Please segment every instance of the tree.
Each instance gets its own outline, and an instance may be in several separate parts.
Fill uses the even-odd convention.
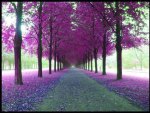
[[[22,79],[21,64],[21,51],[22,37],[21,26],[22,16],[22,12],[23,2],[19,2],[18,1],[17,6],[13,3],[14,9],[15,7],[16,15],[16,32],[14,40],[14,50],[15,64],[15,84],[18,85],[22,85],[23,83]]]
[[[142,41],[138,41],[138,40],[142,40],[142,38],[134,38],[134,37],[130,31],[131,29],[132,31],[132,27],[135,23],[133,24],[125,25],[124,22],[132,22],[128,20],[131,16],[133,22],[134,20],[137,22],[138,22],[143,25],[144,25],[144,23],[142,19],[140,14],[144,15],[143,14],[143,12],[140,8],[146,7],[148,6],[147,4],[149,3],[145,2],[111,2],[107,2],[106,8],[104,9],[108,9],[107,14],[106,13],[104,14],[108,16],[105,19],[105,16],[98,10],[102,7],[99,7],[101,3],[99,1],[99,3],[97,6],[96,3],[90,3],[90,4],[95,10],[99,15],[100,16],[106,21],[108,27],[109,26],[111,29],[113,31],[111,32],[116,34],[116,38],[115,43],[116,43],[117,61],[117,80],[122,79],[122,47],[123,46],[125,45],[125,47],[123,47],[124,48],[137,47],[143,43]],[[127,42],[126,40],[131,39],[129,40],[133,43],[132,44]],[[135,42],[131,41],[133,40],[132,38],[136,39],[134,40]],[[144,32],[142,33],[142,32],[140,33],[145,34]],[[103,8],[102,10],[104,10]]]
[[[42,6],[43,2],[40,2],[39,9],[38,7],[39,19],[39,28],[38,32],[39,30],[38,35],[38,77],[42,77],[42,41],[41,43],[42,39]]]
[[[23,2],[25,3],[19,2],[3,2],[3,8],[5,5],[9,7],[7,13],[16,14],[16,28],[13,24],[7,26],[5,19],[3,14],[2,23],[2,41],[4,45],[9,52],[14,50],[15,56],[15,84],[22,84],[21,63],[21,47],[27,52],[32,54],[36,54],[38,59],[38,77],[42,77],[42,57],[48,58],[49,62],[49,74],[51,74],[51,63],[52,57],[55,62],[55,66],[54,70],[60,70],[61,66],[67,67],[71,65],[74,65],[90,70],[90,63],[91,65],[91,72],[93,69],[92,61],[94,58],[95,64],[95,73],[98,73],[97,59],[102,57],[103,63],[102,61],[103,70],[102,74],[105,75],[106,73],[106,56],[112,54],[116,47],[117,57],[117,80],[122,79],[122,49],[127,49],[133,47],[137,48],[143,44],[147,44],[147,40],[145,40],[141,34],[145,35],[146,33],[141,30],[145,24],[142,16],[146,16],[142,10],[143,9],[148,7],[147,2],[98,2],[76,2],[77,7],[72,6],[72,3],[68,2]],[[27,33],[21,31],[21,25],[26,25]],[[56,65],[56,60],[57,62],[57,68]],[[136,26],[136,28],[133,27]]]

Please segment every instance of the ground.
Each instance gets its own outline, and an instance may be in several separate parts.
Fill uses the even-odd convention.
[[[133,100],[128,99],[128,97],[132,97],[136,91],[130,89],[129,85],[134,85],[138,87],[138,84],[134,84],[136,81],[136,79],[130,79],[132,78],[126,79],[126,78],[121,82],[116,81],[112,73],[104,76],[80,69],[74,68],[69,68],[71,69],[66,69],[60,72],[54,73],[50,75],[48,74],[48,70],[43,70],[43,78],[37,78],[37,71],[23,72],[24,86],[17,86],[13,85],[13,76],[2,76],[2,109],[5,111],[62,111],[147,111],[149,106],[148,100],[149,98],[149,91],[147,88],[149,81],[145,81],[143,80],[139,81],[140,86],[144,89],[139,88],[139,91],[137,91],[137,99],[133,99],[140,104],[136,104]],[[144,91],[145,95],[145,99],[138,99],[140,91]],[[125,88],[129,88],[131,95],[125,96],[128,94],[125,90],[121,90],[123,86]],[[146,101],[144,106],[141,105],[144,104],[140,101]],[[110,84],[106,85],[109,80]],[[118,94],[121,92],[122,95]],[[114,82],[112,82],[112,78]],[[118,89],[116,90],[113,89]]]

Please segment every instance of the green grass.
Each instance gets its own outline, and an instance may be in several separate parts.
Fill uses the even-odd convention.
[[[53,90],[49,92],[46,98],[41,103],[37,105],[37,111],[60,111],[58,110],[67,111],[141,111],[141,109],[133,105],[127,100],[119,96],[113,92],[108,91],[107,89],[100,85],[95,81],[86,76],[85,74],[75,69],[71,69],[61,78],[59,83],[58,84]]]
[[[6,108],[7,107],[2,104],[2,110],[3,112]]]

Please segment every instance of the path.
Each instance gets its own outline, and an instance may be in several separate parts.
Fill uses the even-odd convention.
[[[113,92],[108,91],[108,90],[99,84],[95,81],[91,79],[85,74],[79,70],[75,68],[70,68],[69,71],[64,74],[60,80],[60,81],[54,89],[48,93],[48,94],[41,103],[37,105],[37,111],[138,111],[142,110],[133,105],[127,100],[121,97]]]

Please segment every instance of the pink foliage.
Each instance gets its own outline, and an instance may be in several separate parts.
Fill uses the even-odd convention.
[[[20,86],[16,85],[14,85],[14,74],[12,73],[3,73],[2,76],[2,104],[5,106],[7,106],[5,110],[4,108],[4,111],[21,111],[25,110],[26,111],[30,110],[34,110],[33,104],[41,101],[43,97],[47,92],[51,90],[58,81],[61,76],[65,74],[62,74],[68,70],[63,70],[62,72],[54,73],[51,75],[49,75],[48,70],[44,70],[43,73],[43,78],[38,78],[37,76],[38,72],[36,70],[34,71],[29,71],[23,72],[24,85]]]
[[[53,42],[52,46],[54,46],[55,40],[57,43],[57,52],[60,56],[64,56],[65,51],[65,57],[68,62],[77,62],[84,57],[87,51],[92,53],[93,49],[97,47],[99,57],[103,56],[102,55],[102,45],[103,37],[104,33],[107,33],[107,42],[106,47],[107,51],[107,55],[111,55],[115,49],[115,42],[112,36],[115,32],[115,28],[116,20],[119,19],[123,22],[127,18],[123,15],[126,13],[131,16],[136,23],[140,23],[144,25],[143,21],[140,16],[145,14],[137,8],[147,7],[148,2],[119,2],[120,7],[119,12],[122,16],[116,18],[115,8],[111,6],[117,2],[77,2],[77,7],[75,11],[72,6],[69,2],[43,2],[42,11],[42,17],[41,15],[42,21],[41,20],[42,28],[42,39],[43,57],[49,57],[49,47],[50,39],[53,38]],[[39,17],[38,12],[39,2],[23,2],[23,15],[28,15],[23,17],[23,23],[30,26],[32,22],[32,26],[28,27],[28,33],[25,35],[23,35],[22,48],[26,51],[32,54],[37,54],[38,31]],[[137,47],[143,44],[148,44],[148,41],[141,37],[136,36],[130,33],[130,30],[134,29],[132,24],[128,25],[124,25],[122,22],[122,32],[123,36],[122,43],[123,48]],[[3,18],[2,25],[2,42],[6,45],[7,49],[11,51],[14,48],[13,41],[15,33],[15,28],[13,25],[9,26],[5,26],[5,22]],[[7,11],[9,15],[16,13],[13,6],[10,2],[3,2],[3,6],[8,6]],[[50,26],[52,26],[52,37],[50,37]],[[141,34],[146,34],[139,31],[136,31]],[[125,9],[126,6],[129,9]],[[69,51],[75,51],[73,53]],[[106,7],[106,5],[109,6],[110,7]]]

